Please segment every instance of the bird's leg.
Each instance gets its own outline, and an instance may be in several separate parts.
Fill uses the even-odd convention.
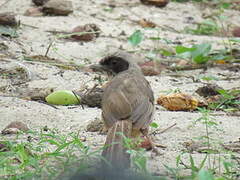
[[[160,154],[156,147],[155,142],[154,144],[151,138],[148,134],[148,130],[142,129],[140,130],[144,137],[144,141],[142,143],[141,141],[140,147],[141,147],[147,150],[152,150],[152,152],[156,153],[156,155]]]

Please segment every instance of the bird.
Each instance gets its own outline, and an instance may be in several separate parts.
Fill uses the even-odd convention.
[[[154,111],[154,97],[152,89],[149,83],[145,78],[140,68],[137,64],[137,60],[135,56],[123,51],[117,51],[108,55],[101,59],[98,65],[99,68],[111,74],[113,77],[104,89],[101,105],[102,109],[102,117],[105,127],[107,130],[107,135],[102,155],[106,161],[110,163],[114,168],[123,169],[130,168],[131,164],[130,155],[127,151],[128,150],[125,144],[125,138],[135,138],[141,135],[148,137],[149,126],[153,119]]]

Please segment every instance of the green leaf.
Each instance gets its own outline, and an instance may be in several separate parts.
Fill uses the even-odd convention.
[[[153,122],[149,125],[154,128],[158,128],[159,127],[157,123]]]
[[[165,49],[160,49],[161,54],[164,56],[173,56],[174,54],[172,52]]]
[[[4,26],[0,25],[0,35],[10,36],[10,37],[14,38],[18,37],[18,35],[16,29],[8,26]]]
[[[194,48],[190,48],[182,46],[177,46],[175,47],[176,53],[178,56],[179,57],[185,59],[191,59],[192,55],[192,52],[196,49]]]
[[[176,46],[175,49],[177,54],[185,53],[186,52],[190,52],[196,50],[194,48],[190,48],[182,46]]]
[[[240,43],[240,38],[233,38],[229,39],[229,41],[233,42]]]
[[[203,80],[209,81],[212,80],[219,80],[219,78],[212,76],[204,76],[200,78]]]
[[[205,57],[201,55],[197,56],[194,58],[193,59],[194,62],[198,64],[202,64],[206,63],[209,59],[208,57]]]
[[[143,39],[143,33],[139,30],[135,31],[128,39],[128,41],[134,46],[138,46],[136,45],[140,44]]]
[[[211,172],[203,169],[201,169],[198,174],[198,179],[201,180],[214,180],[214,178]]]
[[[208,155],[206,154],[204,159],[201,161],[199,169],[200,167],[200,169],[203,168],[203,166],[204,166],[207,159]]]
[[[64,105],[79,104],[79,101],[80,97],[76,96],[75,95],[72,91],[64,90],[58,90],[60,91],[56,91],[48,95],[45,99],[47,103],[51,104],[60,105]]]
[[[197,63],[197,64],[201,64],[206,63],[209,59],[209,57],[207,57],[211,49],[211,44],[205,43],[201,44],[192,46],[196,49],[192,52],[192,57],[193,61]]]
[[[200,55],[207,56],[209,53],[211,49],[211,44],[205,43],[201,44],[192,46],[196,49],[192,52],[194,52],[193,55],[193,57]]]
[[[223,177],[219,177],[214,179],[215,180],[228,180]]]
[[[229,3],[222,3],[221,6],[222,8],[226,9],[230,8],[231,4]]]
[[[193,172],[196,171],[198,171],[198,169],[195,165],[194,160],[192,156],[193,155],[188,156],[190,157],[190,162],[191,166],[190,167]]]
[[[216,26],[216,23],[212,20],[205,20],[202,24],[208,25],[211,26]]]

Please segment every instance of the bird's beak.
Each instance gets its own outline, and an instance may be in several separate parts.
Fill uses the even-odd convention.
[[[89,68],[92,69],[93,72],[107,73],[109,75],[114,74],[110,69],[105,66],[98,64],[92,64],[94,65],[90,65]]]
[[[109,71],[106,67],[99,64],[93,64],[88,67],[91,69],[95,72],[104,72]]]

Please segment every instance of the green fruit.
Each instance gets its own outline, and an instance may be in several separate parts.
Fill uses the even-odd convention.
[[[76,95],[76,97],[73,92],[68,90],[58,90],[60,91],[56,91],[48,95],[45,99],[47,103],[57,105],[68,105],[79,104],[80,98],[80,97]]]

